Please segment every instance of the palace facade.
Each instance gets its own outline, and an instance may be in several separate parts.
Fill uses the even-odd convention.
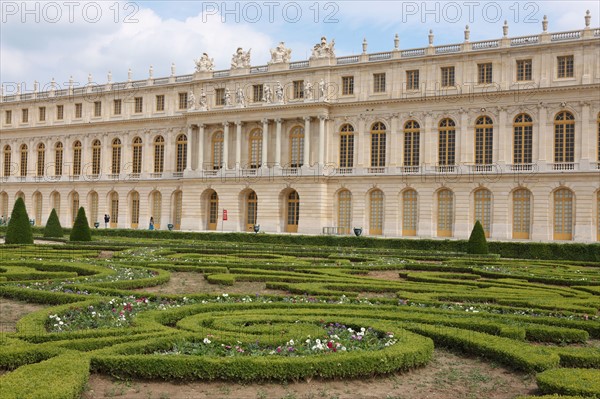
[[[20,86],[0,97],[0,115],[0,214],[8,216],[17,197],[22,197],[35,224],[43,225],[54,207],[64,227],[72,224],[78,208],[84,206],[91,225],[97,222],[103,227],[106,213],[113,228],[147,229],[151,216],[157,229],[252,231],[254,224],[271,233],[351,234],[356,226],[369,236],[467,238],[476,219],[481,221],[489,238],[500,240],[567,240],[587,242],[600,240],[600,29],[591,28],[589,12],[583,30],[549,33],[544,19],[541,33],[523,37],[509,37],[507,24],[500,39],[472,42],[467,27],[463,44],[435,45],[432,32],[426,48],[403,50],[396,35],[392,52],[368,53],[366,40],[361,55],[336,57],[334,43],[324,38],[314,47],[310,60],[293,62],[283,42],[271,51],[272,61],[266,66],[250,66],[250,53],[238,48],[233,56],[231,69],[216,72],[207,53],[195,61],[196,71],[189,75],[176,75],[174,65],[170,77],[154,78],[152,68],[147,79],[118,82],[94,83],[90,75],[88,84],[78,87],[72,82],[60,89],[53,80],[47,89],[22,92]]]

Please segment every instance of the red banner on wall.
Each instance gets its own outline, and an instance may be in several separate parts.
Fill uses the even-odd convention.
[[[223,221],[227,221],[228,220],[227,215],[227,210],[224,209],[223,212]]]

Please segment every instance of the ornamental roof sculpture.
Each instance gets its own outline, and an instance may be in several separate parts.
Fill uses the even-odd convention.
[[[232,57],[231,65],[231,69],[235,69],[250,68],[250,58],[251,48],[245,53],[241,47],[239,47]]]
[[[335,52],[334,48],[335,44],[335,40],[333,38],[329,44],[325,36],[323,36],[320,43],[317,43],[314,47],[310,59],[333,58],[335,57]]]
[[[203,55],[198,59],[194,60],[196,67],[196,72],[202,72],[213,71],[214,67],[214,59],[209,57],[207,53],[203,53]]]
[[[268,64],[290,63],[291,55],[292,50],[285,47],[285,42],[280,42],[275,48],[270,50],[271,56],[271,60]]]

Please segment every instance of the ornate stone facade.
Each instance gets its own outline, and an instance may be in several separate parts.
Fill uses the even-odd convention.
[[[291,62],[277,49],[270,65],[250,67],[249,54],[240,49],[233,57],[232,70],[212,71],[212,60],[197,61],[196,74],[175,76],[149,79],[114,82],[97,86],[54,88],[47,92],[4,91],[0,108],[0,182],[0,213],[7,217],[17,196],[24,197],[31,219],[44,224],[52,208],[56,208],[63,225],[71,225],[78,206],[85,206],[91,225],[109,213],[114,228],[147,228],[151,215],[158,229],[250,231],[255,223],[268,233],[351,234],[354,227],[362,227],[365,235],[467,238],[475,220],[481,220],[490,239],[550,241],[554,240],[593,241],[600,240],[600,98],[600,29],[584,29],[557,33],[546,32],[520,37],[471,42],[466,32],[464,43],[434,46],[432,32],[428,48],[401,50],[396,37],[393,51],[371,54],[355,55],[335,58],[332,42],[316,44],[311,60]],[[223,210],[228,210],[228,220],[223,221]]]

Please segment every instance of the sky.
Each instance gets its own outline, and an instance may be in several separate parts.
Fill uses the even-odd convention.
[[[71,75],[77,86],[87,85],[89,73],[94,83],[105,84],[110,70],[113,82],[126,81],[129,67],[135,80],[148,78],[150,65],[155,78],[170,76],[171,64],[175,62],[177,76],[194,72],[194,60],[205,52],[215,59],[215,70],[229,69],[232,55],[238,47],[251,51],[253,66],[264,65],[270,60],[270,49],[282,41],[292,50],[292,61],[307,60],[313,46],[324,36],[335,41],[336,56],[361,54],[363,39],[367,40],[369,53],[393,50],[394,36],[398,33],[401,49],[427,47],[429,30],[433,30],[435,46],[463,42],[465,25],[470,25],[470,41],[501,38],[504,21],[508,23],[510,37],[541,33],[543,15],[548,17],[550,32],[584,29],[585,10],[590,10],[592,17],[591,28],[599,27],[600,5],[595,1],[402,1],[398,0],[278,1],[123,1],[113,0],[91,1],[18,1],[0,0],[0,79],[6,95],[13,94],[17,83],[23,84],[23,92],[33,91],[33,81],[38,81],[40,89],[49,88],[51,80],[55,79],[58,88],[65,88]]]

